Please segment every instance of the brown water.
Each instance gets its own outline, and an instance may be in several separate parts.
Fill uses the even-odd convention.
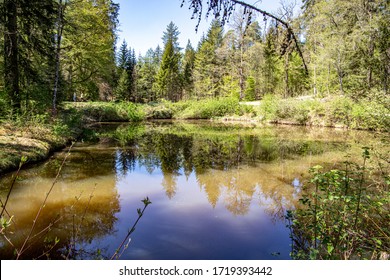
[[[113,124],[96,127],[86,134],[86,141],[75,143],[39,219],[33,236],[52,223],[50,231],[28,242],[29,249],[20,257],[30,259],[38,257],[60,259],[65,258],[90,259],[111,257],[137,218],[137,208],[143,208],[141,200],[148,196],[152,202],[132,234],[129,246],[121,255],[121,259],[289,259],[290,247],[289,233],[284,217],[286,210],[294,207],[300,192],[302,183],[310,167],[316,164],[332,165],[343,160],[347,154],[359,154],[361,145],[384,145],[384,137],[366,132],[354,132],[328,129],[293,127],[262,127],[220,124],[205,122],[153,122],[139,125]],[[45,162],[22,171],[13,189],[7,207],[8,213],[13,216],[13,223],[4,236],[0,240],[0,259],[14,258],[14,250],[20,248],[28,233],[38,210],[52,184],[66,152],[59,152]],[[12,173],[0,179],[1,199],[4,203],[12,178]],[[60,241],[53,247],[56,237]]]

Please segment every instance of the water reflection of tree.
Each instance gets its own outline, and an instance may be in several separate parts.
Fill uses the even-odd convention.
[[[293,199],[294,190],[291,186],[285,184],[267,172],[255,167],[249,167],[223,171],[219,170],[210,170],[209,172],[197,175],[197,181],[207,194],[210,203],[214,208],[219,200],[229,211],[236,215],[243,215],[247,214],[254,199],[261,205],[270,216],[276,220],[282,218],[285,209],[293,204],[294,198]]]
[[[168,197],[172,198],[177,192],[177,178],[179,174],[184,173],[187,178],[194,172],[199,184],[205,191],[211,205],[215,207],[223,194],[224,202],[229,210],[237,215],[247,213],[256,189],[256,185],[263,187],[265,195],[260,199],[274,201],[266,208],[272,216],[280,216],[284,210],[283,206],[288,196],[278,188],[267,187],[268,181],[261,178],[240,174],[240,170],[234,176],[230,170],[239,170],[241,166],[254,167],[253,172],[258,173],[268,178],[271,174],[262,174],[256,166],[262,163],[275,162],[279,160],[287,160],[308,155],[320,154],[326,151],[342,148],[341,143],[331,143],[309,139],[297,140],[284,134],[282,138],[268,129],[261,134],[249,134],[249,129],[245,129],[245,134],[241,135],[241,130],[235,127],[231,131],[230,127],[215,127],[198,126],[189,124],[176,126],[167,124],[156,126],[142,134],[138,134],[136,141],[132,142],[136,150],[137,157],[130,153],[131,162],[138,160],[140,165],[145,167],[150,174],[159,168],[163,174],[163,180],[162,184]],[[227,172],[219,177],[208,178],[202,175],[207,174],[210,170]],[[279,186],[287,186],[282,181],[275,179]],[[277,178],[278,174],[273,177]]]
[[[132,148],[133,149],[122,149],[117,151],[116,156],[116,171],[120,173],[121,175],[125,176],[125,175],[134,171],[136,166],[137,160],[137,154],[136,149]]]
[[[177,174],[169,173],[165,173],[164,172],[163,177],[162,185],[165,190],[167,197],[170,199],[174,197],[177,191]]]
[[[208,200],[210,204],[211,204],[214,209],[221,195],[221,190],[220,183],[215,177],[215,176],[210,175],[212,176],[197,176],[197,181],[200,187],[203,188],[207,195]],[[214,173],[211,170],[210,173]]]
[[[84,149],[76,146],[71,151],[71,153],[62,169],[61,176],[61,180],[72,181],[87,179],[93,176],[103,176],[111,174],[114,169],[115,171],[115,150],[109,149],[102,149],[98,148],[94,149]],[[54,179],[62,162],[65,155],[64,153],[59,153],[54,156],[44,164],[35,169],[35,172],[39,173],[39,176],[45,178],[50,178]]]
[[[253,196],[256,190],[256,182],[252,180],[247,177],[243,177],[242,171],[239,169],[234,169],[229,172],[224,172],[221,177],[220,185],[226,187],[225,194],[225,200],[226,208],[231,212],[236,215],[243,215],[248,213]]]
[[[88,204],[88,198],[80,198],[78,202],[70,199],[46,203],[33,235],[42,231],[43,234],[36,236],[29,244],[29,249],[20,257],[24,259],[46,258],[53,259],[76,258],[85,259],[88,255],[92,258],[97,257],[96,252],[103,248],[93,248],[86,250],[85,244],[89,244],[97,238],[113,234],[114,226],[117,219],[115,215],[120,209],[118,197],[116,192],[112,192],[112,196],[98,196]],[[31,226],[31,222],[35,216],[37,209],[30,211],[15,215],[15,222],[9,229],[7,236],[12,241],[13,247],[7,242],[2,242],[0,249],[0,255],[2,259],[15,259],[14,250],[20,248],[26,237]],[[54,244],[55,239],[60,240],[52,250],[48,251]],[[72,254],[68,254],[69,248],[74,248]]]
[[[115,215],[120,209],[117,190],[115,186],[115,176],[111,175],[115,165],[115,158],[113,154],[113,150],[92,152],[95,163],[84,158],[92,158],[86,153],[82,153],[76,148],[68,159],[61,172],[61,176],[53,189],[36,225],[32,237],[41,231],[45,234],[40,234],[28,242],[28,250],[20,257],[27,259],[37,258],[53,244],[55,239],[59,238],[59,243],[47,254],[40,257],[45,258],[61,259],[68,246],[74,241],[78,244],[89,244],[97,238],[112,234],[116,219]],[[12,242],[13,246],[3,239],[0,246],[0,256],[4,259],[15,259],[14,250],[20,248],[29,232],[36,214],[43,200],[45,194],[52,184],[55,176],[50,165],[62,156],[58,155],[52,160],[36,169],[25,169],[20,174],[21,178],[29,178],[25,180],[18,180],[7,206],[7,211],[14,216],[12,225],[7,230],[7,236]]]

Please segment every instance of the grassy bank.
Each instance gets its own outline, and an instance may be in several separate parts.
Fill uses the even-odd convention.
[[[78,115],[66,114],[62,114],[58,118],[53,120],[47,115],[36,115],[32,117],[22,117],[16,120],[4,120],[0,121],[0,174],[13,170],[18,168],[20,162],[23,157],[27,158],[27,164],[37,162],[46,159],[52,152],[63,148],[82,134],[82,124]]]
[[[140,121],[148,119],[208,119],[242,121],[250,121],[262,123],[291,124],[295,125],[318,126],[335,127],[339,128],[371,130],[388,132],[390,125],[390,102],[386,96],[378,96],[374,99],[363,99],[356,101],[344,96],[334,96],[326,98],[297,98],[283,99],[273,95],[267,95],[261,100],[252,105],[238,102],[236,98],[226,98],[182,101],[175,103],[164,101],[142,105],[124,102],[116,103],[98,102],[76,103],[65,103],[64,109],[82,115],[85,122],[134,121]]]
[[[326,98],[314,98],[310,97],[306,99],[281,99],[275,96],[270,95],[266,95],[260,103],[257,111],[258,117],[261,121],[265,121],[273,123],[290,124],[314,126],[322,126],[355,129],[371,130],[388,132],[390,127],[390,100],[385,96],[378,96],[374,99],[362,99],[355,101],[350,98],[342,96],[334,96]]]

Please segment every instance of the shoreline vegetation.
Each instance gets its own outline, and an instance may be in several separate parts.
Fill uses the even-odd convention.
[[[275,124],[326,127],[341,129],[348,129],[367,130],[387,133],[390,126],[390,110],[389,101],[385,99],[373,101],[363,100],[357,103],[347,97],[319,98],[308,96],[287,99],[283,99],[267,94],[261,101],[249,102],[240,102],[234,98],[225,98],[194,101],[181,101],[175,103],[163,100],[157,103],[143,104],[136,104],[129,102],[65,102],[59,111],[59,115],[54,119],[47,114],[20,117],[15,120],[3,120],[0,124],[0,144],[2,148],[0,152],[0,175],[17,169],[22,157],[28,157],[27,163],[35,163],[47,159],[52,153],[65,147],[72,142],[83,138],[84,129],[92,124],[100,122],[137,122],[149,120],[167,119],[174,120],[191,120],[200,119],[220,122],[251,123],[257,125]]]

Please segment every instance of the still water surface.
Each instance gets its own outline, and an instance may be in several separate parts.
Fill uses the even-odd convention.
[[[381,139],[366,132],[354,132],[296,127],[263,127],[221,124],[206,122],[152,122],[138,125],[120,124],[102,125],[95,127],[85,136],[88,141],[76,143],[71,150],[57,182],[38,221],[35,233],[53,223],[43,242],[38,236],[22,257],[29,259],[38,257],[60,259],[65,258],[90,259],[111,257],[137,218],[137,208],[143,208],[141,200],[148,196],[152,201],[131,237],[128,249],[120,254],[122,259],[289,259],[290,248],[289,231],[283,218],[287,210],[293,208],[297,200],[308,169],[315,164],[331,165],[343,160],[346,154],[353,154],[371,138],[380,143]],[[0,241],[0,259],[14,258],[13,251],[20,247],[31,226],[38,209],[51,186],[66,152],[59,152],[48,161],[22,171],[15,185],[7,209],[14,221],[7,234],[13,246],[2,237]],[[12,179],[11,174],[0,178],[1,200],[5,200]],[[59,239],[58,244],[52,248],[55,238]],[[70,254],[69,247],[75,248]]]

